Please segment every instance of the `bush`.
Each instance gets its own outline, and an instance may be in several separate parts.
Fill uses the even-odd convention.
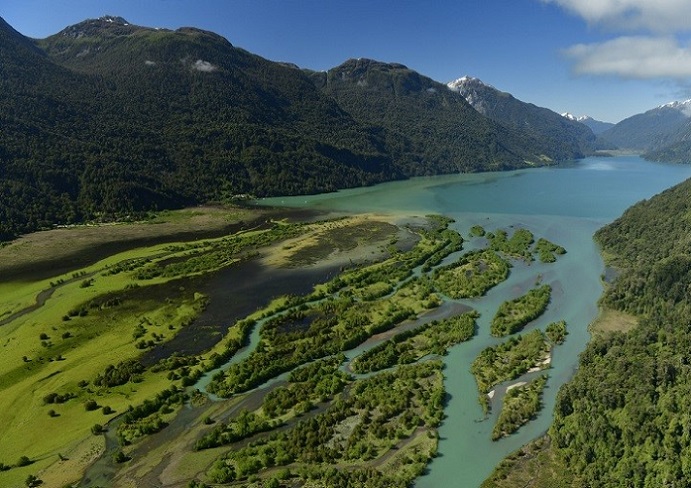
[[[33,463],[33,462],[29,457],[25,456],[21,456],[18,460],[16,464],[17,467],[24,467],[29,465]]]

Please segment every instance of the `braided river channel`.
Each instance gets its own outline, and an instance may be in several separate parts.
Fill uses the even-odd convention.
[[[559,166],[498,173],[463,174],[420,178],[314,196],[265,199],[262,204],[349,213],[373,212],[417,216],[439,214],[456,219],[452,226],[466,237],[471,226],[478,224],[489,231],[504,229],[511,234],[515,228],[527,228],[537,237],[543,237],[563,247],[568,251],[553,264],[514,262],[509,279],[489,291],[485,297],[457,301],[479,311],[478,332],[474,338],[451,349],[445,358],[445,386],[448,396],[444,420],[440,428],[439,454],[429,466],[428,472],[416,481],[416,487],[478,487],[505,456],[546,432],[550,424],[557,391],[573,375],[578,364],[578,356],[589,340],[588,327],[598,315],[597,301],[603,290],[604,265],[593,236],[596,230],[620,216],[629,206],[691,177],[691,165],[672,165],[647,162],[636,156],[619,156],[608,158],[588,158]],[[544,329],[550,322],[565,320],[568,328],[567,341],[553,350],[548,382],[543,397],[544,407],[538,416],[509,437],[492,442],[491,433],[507,386],[531,378],[530,374],[497,387],[492,398],[492,412],[486,419],[478,401],[478,389],[470,371],[470,363],[484,348],[504,341],[490,336],[489,323],[501,302],[520,296],[533,286],[538,278],[553,287],[552,298],[547,311],[524,329],[524,333],[536,328]]]

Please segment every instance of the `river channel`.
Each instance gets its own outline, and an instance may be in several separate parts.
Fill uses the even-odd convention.
[[[508,172],[452,175],[415,179],[315,196],[266,199],[261,204],[353,213],[375,212],[415,216],[430,214],[443,214],[457,220],[452,226],[465,236],[472,225],[479,224],[487,230],[525,228],[566,248],[568,252],[554,264],[530,263],[514,263],[509,280],[492,289],[484,298],[457,301],[480,311],[478,333],[472,340],[454,347],[445,358],[445,386],[448,396],[445,419],[440,429],[439,456],[430,464],[428,473],[416,481],[416,487],[478,487],[506,455],[545,432],[550,424],[557,391],[574,373],[581,352],[589,339],[588,326],[597,316],[597,301],[602,292],[603,262],[592,237],[597,229],[621,215],[626,208],[691,176],[691,166],[649,163],[633,155],[609,158],[589,158],[561,166]],[[496,442],[491,441],[491,433],[506,386],[501,384],[493,400],[493,413],[485,419],[478,401],[477,387],[469,369],[473,359],[486,347],[501,342],[489,335],[489,324],[500,302],[524,294],[539,278],[553,287],[552,300],[546,313],[527,327],[526,332],[558,320],[566,320],[569,334],[565,343],[554,350],[542,413],[512,436]]]

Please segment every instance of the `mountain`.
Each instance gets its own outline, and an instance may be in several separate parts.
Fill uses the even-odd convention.
[[[364,125],[372,127],[383,137],[396,166],[406,176],[423,175],[464,171],[497,170],[527,166],[527,160],[539,161],[540,155],[509,131],[478,113],[460,96],[443,85],[400,64],[380,62],[368,59],[352,59],[326,72],[311,73],[313,81],[321,91],[336,100],[341,107]]]
[[[513,131],[519,131],[530,138],[530,145],[551,159],[558,160],[580,158],[594,150],[595,137],[591,130],[575,121],[569,120],[548,109],[518,100],[510,94],[500,91],[476,78],[464,77],[449,83],[449,88],[461,94],[477,111]]]
[[[678,143],[680,139],[680,134],[691,116],[691,99],[684,102],[674,102],[657,107],[642,114],[638,114],[621,121],[613,127],[600,134],[600,137],[623,149],[631,149],[645,152],[656,151],[670,145]]]
[[[595,119],[589,116],[581,116],[577,117],[567,111],[566,113],[560,114],[564,117],[570,120],[574,121],[579,122],[589,127],[595,135],[597,135],[614,126],[615,124],[607,122],[603,122]]]
[[[227,200],[246,193],[258,196],[323,192],[419,175],[526,167],[546,161],[573,157],[574,148],[558,152],[548,144],[539,145],[535,136],[486,118],[473,109],[460,94],[404,66],[367,60],[351,60],[325,73],[306,72],[293,65],[269,61],[235,46],[219,35],[194,28],[167,30],[133,25],[121,17],[107,16],[81,22],[43,40],[29,40],[0,19],[0,121],[3,132],[0,149],[0,240],[54,224],[118,218],[148,210]]]

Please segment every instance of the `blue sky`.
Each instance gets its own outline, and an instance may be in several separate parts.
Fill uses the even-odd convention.
[[[110,14],[124,17],[133,24],[171,28],[194,26],[220,33],[235,45],[272,60],[293,62],[301,67],[322,71],[338,65],[349,58],[366,57],[388,62],[399,62],[438,81],[447,82],[465,75],[477,77],[501,90],[509,92],[521,100],[562,112],[591,116],[612,123],[670,101],[691,98],[691,49],[688,42],[691,31],[691,0],[463,0],[33,0],[0,0],[0,15],[19,32],[30,37],[43,38],[84,19]]]

